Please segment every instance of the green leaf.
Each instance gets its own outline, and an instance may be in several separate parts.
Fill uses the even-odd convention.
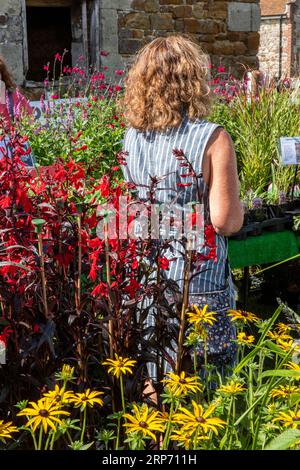
[[[278,370],[269,370],[262,373],[261,376],[262,378],[267,377],[271,377],[275,376],[280,377],[286,377],[299,378],[300,380],[300,371],[290,370],[276,369]]]
[[[32,224],[36,226],[42,225],[46,223],[46,220],[39,218],[41,219],[34,219],[32,220]]]
[[[289,448],[299,440],[300,440],[300,430],[292,429],[285,431],[281,434],[270,441],[267,445],[264,450],[285,450]]]

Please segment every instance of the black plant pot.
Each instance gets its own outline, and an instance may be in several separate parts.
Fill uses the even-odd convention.
[[[261,207],[263,208],[251,209],[249,211],[249,221],[252,222],[261,222],[267,219],[268,215],[267,214],[267,208],[265,207]]]

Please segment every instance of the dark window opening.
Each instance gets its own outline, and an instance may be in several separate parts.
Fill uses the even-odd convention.
[[[44,81],[46,74],[44,67],[50,61],[50,77],[52,80],[53,74],[53,63],[56,52],[62,56],[65,48],[68,52],[64,56],[64,66],[72,64],[71,49],[72,40],[71,23],[71,8],[59,7],[60,8],[50,7],[26,7],[27,21],[28,49],[28,64],[29,68],[25,79],[40,82]],[[57,63],[55,74],[55,80],[60,76],[60,64]]]

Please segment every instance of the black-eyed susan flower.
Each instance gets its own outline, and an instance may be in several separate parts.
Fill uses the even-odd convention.
[[[80,408],[81,411],[83,411],[88,407],[92,408],[93,406],[97,404],[98,405],[103,406],[103,401],[100,397],[100,395],[103,395],[103,392],[96,391],[92,391],[88,388],[85,392],[81,393],[76,393],[74,394],[69,398],[69,402],[74,404],[75,408]]]
[[[191,433],[187,431],[179,430],[174,430],[172,435],[170,437],[171,440],[174,441],[185,448],[185,450],[189,450],[190,448],[191,443],[195,443],[195,433]],[[197,443],[204,440],[209,440],[209,437],[204,435],[200,435],[196,437],[197,441]]]
[[[254,336],[252,335],[248,335],[244,332],[239,332],[237,336],[237,343],[241,345],[247,344],[245,345],[253,344],[255,340]]]
[[[284,385],[286,386],[280,385],[272,390],[271,390],[270,394],[272,398],[287,398],[292,394],[298,393],[300,392],[300,388],[295,386],[289,385]]]
[[[253,313],[247,311],[241,310],[235,310],[229,309],[228,311],[228,315],[231,319],[231,321],[240,321],[246,324],[247,323],[254,323],[259,321],[259,318]]]
[[[202,391],[202,387],[198,377],[194,376],[195,377],[187,377],[185,372],[181,372],[180,375],[171,372],[166,375],[167,378],[161,381],[166,384],[167,388],[169,389],[173,396],[177,397],[186,395],[190,392],[194,393]]]
[[[122,425],[127,428],[126,431],[127,434],[134,433],[139,433],[143,437],[149,437],[156,441],[157,439],[155,433],[158,432],[163,432],[165,427],[164,420],[162,420],[158,411],[155,411],[148,407],[148,405],[144,404],[140,406],[133,404],[134,416],[128,413],[124,414],[124,418],[128,421]]]
[[[296,412],[292,411],[293,410],[289,410],[286,412],[279,412],[278,416],[272,419],[274,420],[271,421],[275,422],[280,421],[283,427],[288,427],[294,429],[298,428],[300,425],[300,409]]]
[[[280,322],[276,325],[276,330],[277,330],[279,334],[287,334],[291,331],[291,327],[288,325],[284,323]]]
[[[277,345],[284,351],[286,352],[299,351],[300,349],[300,345],[296,343],[293,339],[286,339],[288,340],[282,339],[278,339],[277,341]]]
[[[291,361],[290,361],[284,366],[287,368],[291,370],[297,371],[300,372],[300,364],[295,363]]]
[[[188,322],[195,325],[199,325],[203,326],[208,325],[213,325],[213,324],[217,319],[217,313],[213,312],[207,312],[208,306],[209,305],[205,305],[203,309],[199,309],[196,305],[192,305],[193,312],[187,312],[188,320]]]
[[[216,390],[220,393],[226,395],[237,395],[243,393],[246,389],[242,384],[234,381],[230,381],[229,383],[225,385],[222,385]]]
[[[67,364],[63,364],[62,369],[61,371],[55,374],[56,379],[59,380],[63,381],[66,383],[73,380],[75,378],[74,373],[74,368]]]
[[[179,408],[178,412],[173,415],[173,421],[181,425],[182,427],[182,431],[194,432],[195,431],[207,433],[212,430],[217,436],[218,432],[218,428],[223,428],[226,423],[218,417],[211,417],[211,416],[215,409],[216,405],[212,403],[205,411],[201,404],[197,404],[194,400],[192,400],[193,412],[189,411],[188,409],[183,407]]]
[[[105,361],[101,363],[104,365],[109,366],[108,370],[108,374],[109,373],[115,376],[119,379],[121,375],[126,375],[127,373],[132,374],[134,370],[132,370],[136,363],[136,361],[128,358],[124,358],[115,354],[115,359],[108,359]]]
[[[69,399],[74,395],[74,393],[70,391],[65,391],[63,386],[61,389],[58,385],[55,385],[55,386],[54,390],[49,391],[44,394],[44,397],[51,399],[55,403],[59,404],[63,404],[68,403]]]
[[[2,420],[0,420],[0,440],[6,441],[4,440],[9,439],[13,438],[12,437],[12,434],[18,432],[18,428],[15,426],[14,426],[12,422],[6,422],[6,423]]]
[[[272,340],[276,342],[281,341],[287,341],[292,340],[292,338],[291,336],[281,332],[275,330],[273,331],[268,331],[267,336]]]
[[[69,412],[62,410],[58,404],[52,401],[54,400],[44,397],[36,402],[30,402],[31,408],[26,408],[19,412],[17,416],[26,416],[31,419],[29,419],[25,426],[28,427],[32,426],[33,433],[39,427],[41,426],[46,434],[49,428],[56,432],[56,428],[57,424],[62,424],[60,417],[63,416],[68,416],[71,414]]]

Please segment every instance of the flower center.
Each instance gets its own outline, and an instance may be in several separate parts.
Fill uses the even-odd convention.
[[[83,396],[81,400],[83,401],[87,401],[88,399],[88,397],[84,396],[84,398]]]
[[[300,421],[300,417],[296,416],[293,418],[293,421]]]
[[[204,423],[207,421],[202,417],[200,416],[196,418],[196,421],[203,424]]]
[[[179,382],[181,384],[186,384],[186,380],[184,379],[180,379]]]
[[[147,428],[148,426],[148,424],[146,422],[142,421],[140,423],[139,421],[139,426],[142,428]]]
[[[48,410],[42,409],[39,411],[39,415],[43,417],[43,418],[47,418],[49,415],[49,414]]]
[[[117,366],[117,367],[121,368],[119,367],[123,367],[123,362],[119,362]]]
[[[55,400],[57,401],[61,401],[62,398],[59,394],[55,396]]]

